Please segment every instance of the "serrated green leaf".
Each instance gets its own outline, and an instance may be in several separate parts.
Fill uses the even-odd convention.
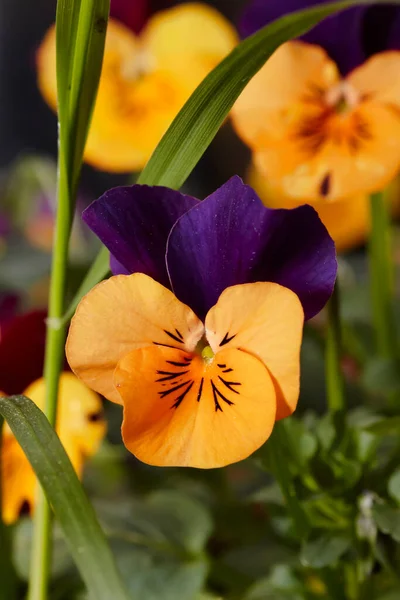
[[[161,185],[176,189],[181,187],[215,136],[234,103],[249,81],[260,69],[277,48],[284,42],[304,34],[326,17],[340,10],[361,4],[369,4],[384,3],[384,0],[342,0],[342,1],[316,6],[289,14],[273,22],[240,43],[200,84],[178,114],[156,148],[148,163],[138,179],[138,184]],[[109,270],[108,253],[103,253],[101,259],[96,260],[66,314],[72,315],[81,297],[90,290],[92,285],[106,276]]]
[[[93,509],[83,489],[59,439],[44,415],[31,400],[23,396],[14,396],[9,398],[0,397],[0,413],[6,420],[29,460],[43,488],[63,531],[71,554],[93,600],[128,600],[128,596],[122,583],[106,540]]]
[[[302,548],[300,558],[301,563],[306,567],[321,568],[328,566],[333,566],[346,551],[347,551],[351,544],[350,538],[338,536],[328,536],[323,536],[317,539],[305,543]]]

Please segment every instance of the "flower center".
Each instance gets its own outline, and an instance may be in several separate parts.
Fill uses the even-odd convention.
[[[355,108],[360,103],[360,95],[358,91],[346,81],[341,81],[326,92],[325,97],[325,102],[329,107],[334,109],[337,113],[341,114],[349,112]]]
[[[204,334],[197,344],[195,349],[195,353],[200,355],[203,360],[207,365],[212,363],[215,355],[206,338]]]
[[[121,64],[121,69],[120,73],[122,78],[129,81],[135,81],[148,74],[152,72],[155,67],[155,63],[154,59],[150,53],[142,48],[138,53],[133,60],[125,61]]]

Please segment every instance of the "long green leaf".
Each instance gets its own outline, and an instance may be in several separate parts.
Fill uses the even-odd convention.
[[[102,64],[110,0],[58,0],[56,24],[57,54],[57,82],[58,110],[60,126],[60,154],[62,161],[60,168],[65,168],[73,187],[77,185],[84,150],[97,91]]]
[[[329,15],[352,6],[363,4],[385,4],[385,0],[344,0],[317,6],[287,15],[273,22],[239,44],[201,83],[178,114],[158,145],[138,180],[138,184],[161,185],[177,189],[183,184],[215,136],[234,103],[249,81],[260,69],[277,48],[283,43],[305,33]],[[72,315],[82,296],[90,290],[92,286],[106,276],[109,270],[108,263],[108,253],[102,252],[101,258],[96,260],[68,309],[64,319]],[[399,4],[400,0],[393,0],[393,4]]]
[[[103,532],[92,507],[80,483],[68,457],[58,437],[43,414],[32,401],[23,396],[0,397],[0,413],[6,420],[29,460],[41,484],[62,528],[71,554],[93,600],[128,600],[128,595],[124,588]]]

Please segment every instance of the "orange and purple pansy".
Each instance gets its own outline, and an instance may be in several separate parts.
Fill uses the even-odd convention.
[[[116,188],[107,192],[83,213],[84,220],[110,250],[113,277],[99,284],[83,298],[72,321],[67,344],[67,355],[71,368],[87,385],[107,398],[124,406],[122,433],[126,447],[145,463],[161,466],[220,467],[247,457],[268,439],[276,420],[290,415],[295,409],[299,392],[299,357],[304,317],[310,318],[321,310],[332,292],[337,268],[334,244],[313,208],[304,206],[291,210],[266,208],[253,190],[234,177],[203,201],[164,187],[135,186]]]
[[[385,21],[385,8],[375,10],[363,7],[349,10],[328,19],[301,40],[284,43],[248,85],[234,107],[232,113],[233,122],[237,132],[253,151],[253,159],[257,169],[267,178],[271,197],[285,198],[297,203],[341,200],[383,190],[397,174],[400,166],[400,103],[399,86],[400,52],[392,48],[399,47],[399,39],[396,35],[400,26],[399,12],[392,21]],[[254,2],[247,10],[242,23],[242,27],[248,34],[285,13],[319,3],[314,1],[272,1],[266,2]],[[380,47],[372,45],[367,33],[371,20],[388,25]],[[377,54],[373,50],[385,50]],[[351,30],[351,35],[342,34]]]

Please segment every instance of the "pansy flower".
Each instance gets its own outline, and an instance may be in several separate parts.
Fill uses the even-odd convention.
[[[391,50],[374,55],[361,64],[363,55],[360,48],[361,23],[356,29],[347,22],[363,19],[364,11],[348,12],[326,21],[325,28],[329,27],[329,36],[318,38],[323,46],[296,41],[283,44],[247,86],[232,110],[233,124],[240,137],[252,148],[255,165],[267,179],[272,195],[290,198],[298,203],[337,200],[381,190],[394,178],[400,168],[400,97],[399,88],[400,52]],[[265,11],[260,8],[260,27],[270,19],[313,2],[264,2]],[[342,65],[344,57],[353,58],[351,66],[359,65],[349,72],[346,64],[342,73],[333,57]],[[351,44],[358,48],[358,54],[347,47]]]
[[[140,170],[144,166],[158,142],[180,109],[200,82],[237,44],[237,36],[234,28],[220,13],[210,6],[199,3],[187,3],[152,15],[139,37],[120,22],[110,19],[107,32],[104,59],[99,89],[85,152],[85,161],[102,170],[119,172]],[[56,77],[55,28],[51,27],[38,51],[38,81],[41,92],[51,107],[56,108]]]
[[[152,465],[167,466],[219,467],[246,458],[267,440],[277,419],[290,415],[295,409],[299,392],[299,358],[303,321],[319,312],[332,292],[337,269],[334,244],[313,208],[305,206],[290,210],[272,210],[265,207],[253,190],[235,176],[203,201],[163,187],[132,186],[112,189],[86,209],[82,217],[109,249],[114,276],[93,288],[82,300],[72,321],[67,342],[67,358],[72,369],[87,385],[107,398],[124,406],[122,433],[126,447],[141,460]]]
[[[42,375],[45,340],[45,313],[41,311],[34,311],[9,318],[10,313],[7,309],[6,318],[0,322],[0,395],[24,394],[43,410],[45,401],[45,385]],[[103,418],[101,401],[98,395],[89,389],[70,372],[63,372],[60,381],[57,431],[63,444],[78,475],[81,477],[85,460],[96,452],[105,434],[106,426]],[[35,491],[36,486],[34,473],[29,462],[8,426],[4,425],[2,440],[1,481],[3,516],[4,522],[11,523],[17,520],[22,511],[32,513],[34,509]]]

